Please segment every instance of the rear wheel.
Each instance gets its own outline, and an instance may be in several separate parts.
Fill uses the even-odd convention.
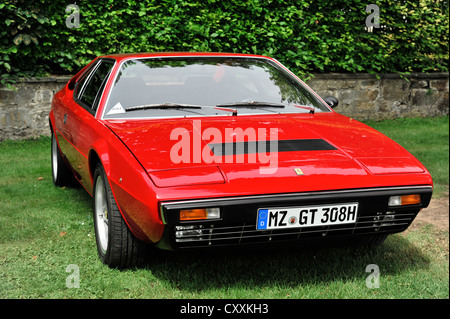
[[[72,173],[70,169],[66,164],[63,159],[58,146],[55,135],[56,134],[52,133],[51,146],[51,156],[52,176],[54,185],[60,187],[69,185],[72,181]]]
[[[112,268],[126,268],[140,266],[144,264],[147,258],[149,247],[134,236],[131,232],[123,219],[113,195],[103,168],[99,163],[95,169],[94,178],[94,220],[97,248],[99,256],[103,263]]]

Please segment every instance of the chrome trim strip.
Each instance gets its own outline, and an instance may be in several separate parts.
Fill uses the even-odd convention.
[[[112,61],[113,65],[111,69],[110,73],[107,78],[105,84],[101,93],[100,92],[100,97],[98,103],[97,108],[95,111],[94,117],[97,118],[98,112],[99,114],[98,110],[100,109],[100,103],[106,88],[108,82],[115,67],[117,63],[117,60],[109,58],[101,58],[100,61],[106,60],[111,61]],[[108,98],[109,96],[109,91],[108,93]],[[106,101],[105,104],[106,106]]]
[[[161,208],[176,209],[182,206],[187,205],[191,206],[196,205],[204,206],[209,205],[216,205],[220,202],[226,202],[233,201],[237,202],[248,201],[260,201],[263,199],[266,201],[298,197],[303,198],[309,196],[313,197],[320,196],[330,196],[328,195],[338,196],[344,194],[355,194],[362,193],[364,194],[372,192],[392,192],[416,190],[428,191],[432,191],[432,186],[425,185],[423,186],[414,186],[392,187],[357,189],[312,192],[296,193],[274,194],[260,195],[236,197],[229,197],[205,199],[161,202]]]

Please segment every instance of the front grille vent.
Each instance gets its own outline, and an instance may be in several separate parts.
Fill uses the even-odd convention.
[[[261,231],[256,230],[256,224],[247,224],[227,226],[222,225],[219,227],[213,224],[209,225],[197,225],[175,226],[175,243],[178,248],[201,247],[228,245],[236,245],[250,243],[262,243],[275,241],[294,240],[354,235],[374,234],[384,232],[394,233],[405,230],[410,224],[417,214],[416,211],[409,211],[397,212],[389,211],[385,213],[377,213],[366,216],[360,216],[355,224],[349,224],[329,226],[325,226]]]

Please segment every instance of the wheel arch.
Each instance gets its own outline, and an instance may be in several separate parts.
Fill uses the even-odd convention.
[[[89,151],[88,156],[88,162],[89,172],[92,188],[94,184],[94,175],[97,163],[100,163],[103,167],[108,178],[109,178],[110,174],[110,165],[108,149],[106,143],[102,141],[97,141],[99,142],[94,143]]]
[[[98,163],[101,163],[100,158],[96,151],[93,149],[89,150],[88,161],[90,176],[92,184],[94,184],[94,174],[96,167]]]
[[[135,236],[142,241],[149,243],[157,242],[161,238],[164,226],[163,226],[159,216],[159,211],[154,202],[149,200],[153,193],[150,187],[151,180],[139,162],[130,151],[121,142],[111,146],[107,140],[100,139],[94,142],[88,153],[88,163],[93,195],[95,180],[95,169],[98,164],[102,165],[113,196],[116,202],[124,220],[128,227]]]

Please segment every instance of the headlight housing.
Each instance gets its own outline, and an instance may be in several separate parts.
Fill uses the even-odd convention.
[[[388,206],[396,206],[413,205],[420,204],[421,202],[421,198],[420,194],[411,194],[409,195],[405,195],[391,196],[389,197]]]
[[[216,207],[214,208],[208,208],[192,209],[188,209],[180,210],[180,221],[206,220],[213,219],[219,219],[221,215],[220,214],[220,208]]]

